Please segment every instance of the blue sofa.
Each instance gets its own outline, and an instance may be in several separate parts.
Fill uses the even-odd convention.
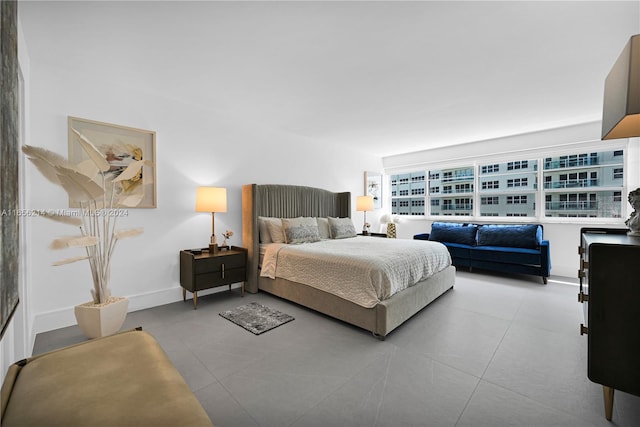
[[[550,248],[548,240],[543,240],[543,230],[542,225],[536,224],[478,224],[468,223],[434,222],[430,233],[414,235],[414,239],[437,241],[443,243],[450,252],[453,263],[456,267],[468,267],[470,271],[474,268],[504,272],[541,276],[545,285],[550,274]]]

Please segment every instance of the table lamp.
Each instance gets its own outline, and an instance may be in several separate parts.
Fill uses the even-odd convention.
[[[214,187],[198,187],[196,194],[196,201],[195,212],[211,212],[212,224],[212,230],[209,248],[209,253],[216,253],[218,249],[217,240],[215,234],[215,212],[227,212],[227,193],[226,188]]]
[[[364,211],[364,216],[363,235],[368,235],[368,230],[366,218],[366,212],[374,209],[374,203],[373,196],[358,196],[356,202],[356,211]]]

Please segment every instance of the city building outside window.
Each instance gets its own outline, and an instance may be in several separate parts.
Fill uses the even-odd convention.
[[[579,218],[620,218],[622,210],[621,191],[623,186],[624,168],[624,162],[623,150],[582,153],[544,158],[544,196],[545,202],[544,211],[546,217]]]
[[[557,156],[473,165],[390,175],[392,213],[398,215],[426,216],[433,217],[445,216],[539,217],[574,218],[620,218],[622,214],[624,173],[624,150],[614,150],[563,154]],[[542,206],[535,204],[540,199]]]

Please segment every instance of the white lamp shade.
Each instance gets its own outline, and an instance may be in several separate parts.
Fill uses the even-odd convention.
[[[226,188],[214,187],[197,187],[196,198],[195,212],[227,212],[227,193]]]
[[[372,211],[374,208],[374,203],[373,196],[358,196],[356,202],[356,210],[359,211]]]

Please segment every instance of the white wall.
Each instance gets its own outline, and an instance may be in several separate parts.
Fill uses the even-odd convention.
[[[536,153],[543,151],[545,155],[568,150],[625,148],[626,152],[625,161],[625,184],[623,194],[640,186],[640,138],[604,142],[600,141],[601,122],[594,122],[585,124],[491,140],[475,142],[457,146],[387,157],[383,159],[385,171],[388,175],[405,171],[434,167],[442,163],[451,164],[458,162],[465,164],[481,159],[496,156],[512,155],[519,159],[527,152]],[[583,219],[542,218],[541,222],[544,227],[544,238],[550,241],[551,255],[552,275],[575,279],[577,275],[579,259],[577,253],[581,227],[598,227],[625,228],[624,221],[628,216],[630,208],[626,202],[623,206],[623,217],[618,219]],[[410,238],[415,234],[429,232],[432,220],[402,217],[402,223],[397,226],[399,237]],[[384,199],[389,200],[389,193]],[[481,222],[491,221],[483,219]]]
[[[225,186],[228,190],[228,212],[216,214],[216,230],[219,238],[222,231],[230,229],[235,232],[231,243],[241,244],[241,186],[250,183],[282,183],[320,187],[335,191],[351,191],[355,210],[355,197],[363,192],[363,174],[365,170],[382,170],[381,159],[350,150],[347,144],[337,148],[319,144],[299,136],[258,127],[239,118],[226,117],[201,106],[180,104],[159,94],[141,93],[126,87],[93,80],[91,75],[75,73],[73,69],[45,64],[31,64],[31,143],[67,155],[67,115],[157,131],[157,209],[131,209],[128,216],[121,221],[121,227],[144,226],[146,232],[142,236],[120,242],[114,254],[111,284],[113,295],[130,296],[130,311],[182,299],[179,283],[178,253],[180,249],[206,246],[211,230],[210,214],[194,212],[195,190],[198,185]],[[83,262],[52,268],[53,261],[75,255],[68,252],[54,252],[48,249],[49,242],[57,236],[74,233],[75,229],[41,218],[30,218],[27,223],[33,237],[27,242],[30,248],[28,261],[33,289],[32,301],[36,333],[74,324],[72,306],[90,300],[91,280],[88,265]],[[28,195],[27,207],[33,209],[66,208],[68,199],[63,191],[43,179],[33,167],[27,169],[33,184]],[[355,226],[361,227],[362,218],[354,213]]]

